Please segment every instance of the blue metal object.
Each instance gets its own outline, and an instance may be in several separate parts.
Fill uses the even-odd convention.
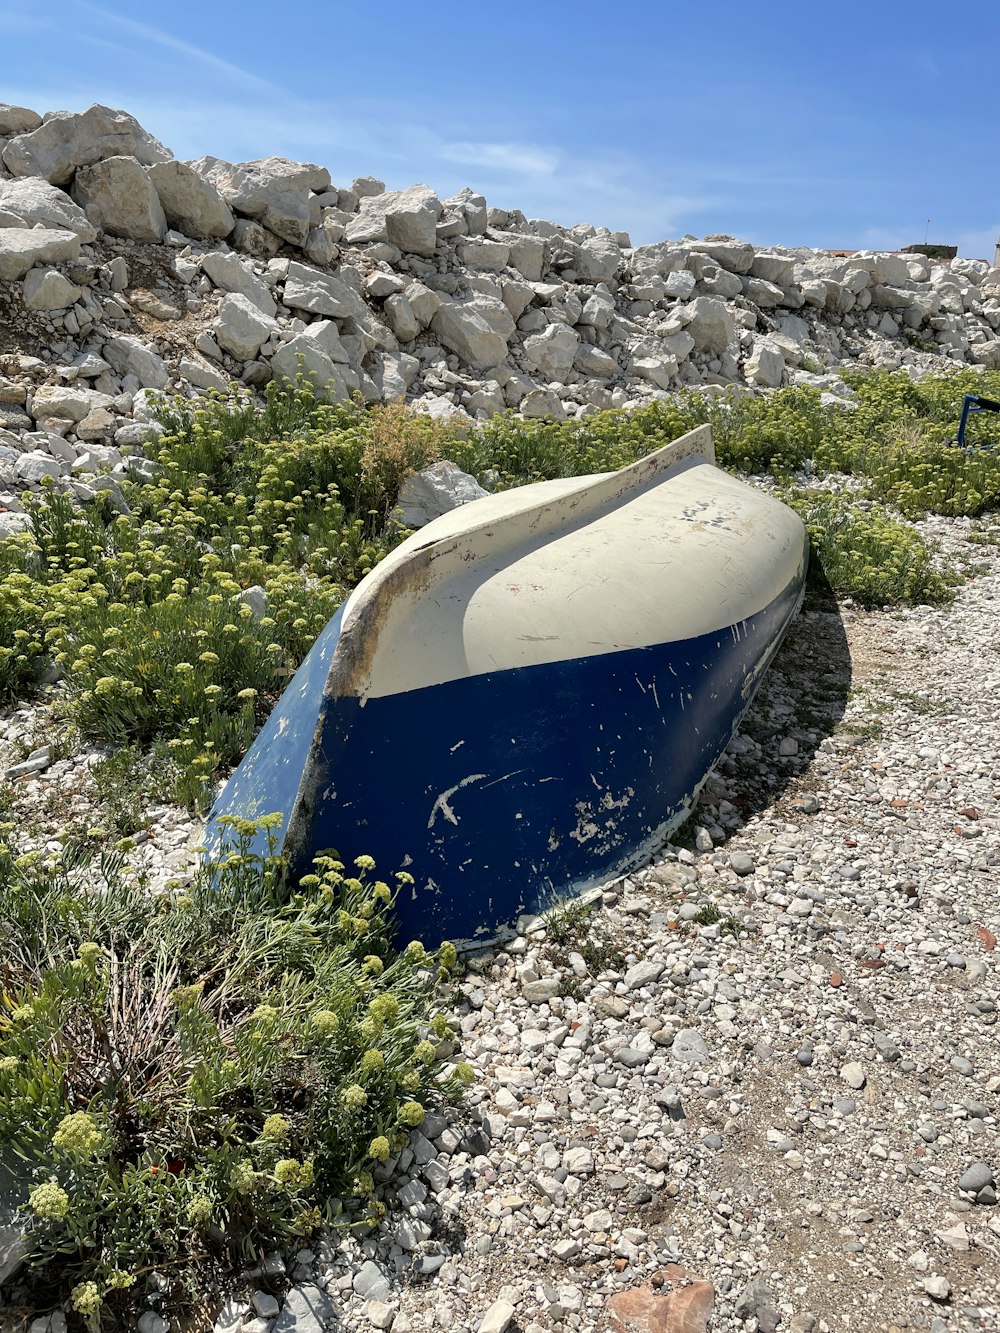
[[[967,445],[965,438],[969,417],[982,412],[1000,413],[1000,402],[970,393],[964,397],[958,433],[954,442],[958,447],[967,448],[992,449],[996,447],[995,442],[973,446]]]

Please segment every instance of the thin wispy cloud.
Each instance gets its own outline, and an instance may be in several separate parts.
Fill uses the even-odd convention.
[[[442,143],[437,149],[437,155],[444,161],[465,165],[483,167],[530,176],[550,176],[556,171],[560,156],[554,151],[530,145],[507,143],[459,141]]]
[[[149,25],[102,8],[85,0],[75,0],[78,7],[100,18],[120,30],[199,62],[249,88],[279,94],[283,91],[273,83],[217,55],[213,52]]]

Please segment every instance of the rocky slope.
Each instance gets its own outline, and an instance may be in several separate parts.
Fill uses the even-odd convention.
[[[0,103],[0,512],[0,531],[19,527],[18,495],[50,475],[85,500],[141,464],[141,441],[150,431],[147,393],[169,391],[194,397],[237,380],[254,390],[304,367],[336,399],[359,393],[370,403],[405,397],[430,413],[484,418],[503,409],[564,419],[641,402],[687,385],[773,387],[796,381],[843,393],[830,369],[852,361],[920,370],[958,362],[1000,367],[1000,270],[969,259],[938,265],[919,256],[861,253],[843,259],[811,250],[762,249],[723,235],[633,247],[628,236],[585,224],[569,228],[493,207],[468,188],[443,202],[425,184],[390,192],[370,177],[337,188],[325,167],[272,157],[235,165],[212,157],[182,163],[125,112],[94,105],[83,113],[33,111]]]

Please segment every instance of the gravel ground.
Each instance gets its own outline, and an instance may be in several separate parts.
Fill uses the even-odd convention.
[[[985,567],[948,608],[877,612],[808,610],[799,618],[741,732],[705,786],[689,845],[670,847],[654,865],[606,888],[588,912],[525,921],[506,947],[472,958],[461,988],[461,1049],[478,1074],[465,1108],[432,1117],[413,1136],[383,1193],[391,1213],[381,1232],[337,1238],[253,1275],[246,1297],[296,1284],[277,1333],[317,1329],[612,1330],[607,1298],[637,1286],[688,1300],[687,1320],[628,1325],[677,1333],[926,1329],[936,1333],[1000,1328],[1000,1129],[1000,1052],[996,966],[1000,694],[1000,563],[994,546],[969,545],[970,523],[938,520],[921,526]],[[15,817],[64,807],[88,766],[86,754],[17,782]],[[178,873],[193,826],[177,812],[165,811],[142,854],[155,878]],[[219,1330],[268,1333],[275,1307],[260,1299],[225,1310]],[[23,710],[7,722],[7,748],[35,724]],[[672,1263],[710,1287],[689,1287]]]

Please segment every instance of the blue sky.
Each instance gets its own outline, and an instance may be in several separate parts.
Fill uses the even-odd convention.
[[[965,254],[990,258],[1000,231],[1000,121],[996,100],[1000,7],[988,0],[816,4],[719,0],[714,4],[550,0],[421,4],[299,0],[299,4],[178,0],[165,7],[110,0],[46,0],[45,5],[0,2],[5,54],[0,99],[44,111],[102,103],[128,109],[182,159],[209,153],[235,161],[276,153],[328,166],[337,185],[371,173],[396,188],[422,180],[445,196],[468,183],[491,203],[570,225],[584,221],[630,231],[634,242],[729,231],[759,244],[894,248],[925,238],[953,243]]]

